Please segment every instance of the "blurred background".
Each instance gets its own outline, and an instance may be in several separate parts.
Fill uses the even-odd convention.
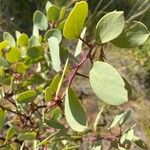
[[[150,141],[150,81],[150,37],[146,43],[142,46],[138,48],[128,49],[121,49],[109,44],[107,46],[105,52],[107,61],[114,65],[125,78],[127,78],[129,82],[132,86],[133,92],[131,99],[132,101],[128,104],[131,106],[124,106],[132,108],[134,113],[133,120],[137,120],[138,128],[137,130],[141,137],[147,141]],[[5,31],[9,32],[14,35],[16,30],[27,33],[30,35],[32,31],[32,25],[33,27],[32,19],[34,11],[38,9],[39,10],[45,11],[45,5],[48,0],[0,0],[0,39],[2,39],[2,33]],[[93,27],[103,15],[111,11],[116,10],[120,10],[124,11],[126,21],[131,21],[138,20],[144,23],[150,31],[150,0],[88,0],[89,6],[89,11],[90,9],[87,25],[90,29],[93,29]],[[51,2],[59,5],[60,6],[65,6],[69,7],[74,5],[75,0],[50,0]],[[79,90],[81,93],[81,84],[79,84]],[[91,106],[91,96],[88,102]],[[85,93],[90,95],[88,89]],[[88,31],[90,35],[91,30]],[[86,83],[83,85],[86,86]]]

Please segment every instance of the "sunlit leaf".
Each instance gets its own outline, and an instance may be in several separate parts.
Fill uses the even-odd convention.
[[[45,34],[45,39],[48,40],[48,38],[52,37],[52,36],[56,38],[58,41],[60,43],[62,39],[62,35],[60,31],[57,29],[51,29],[53,30],[48,30]]]
[[[123,48],[127,48],[136,47],[141,45],[145,43],[145,42],[148,38],[150,34],[147,28],[143,23],[139,22],[134,22],[136,23],[127,26],[120,36],[113,40],[112,43],[117,46]]]
[[[28,91],[23,92],[18,95],[17,98],[17,102],[20,103],[28,103],[34,101],[36,97],[37,96],[36,91],[32,90],[28,90]]]
[[[48,43],[50,51],[51,58],[53,67],[53,69],[57,72],[61,71],[61,64],[60,57],[59,44],[58,40],[54,37],[50,37],[48,40]]]
[[[47,30],[48,26],[48,22],[46,17],[45,14],[44,15],[41,11],[37,10],[34,14],[33,19],[34,25],[38,27],[38,29],[43,30]]]
[[[11,47],[15,47],[16,43],[15,40],[11,34],[7,32],[4,32],[3,37],[3,39],[9,41],[9,46]]]
[[[9,49],[6,54],[6,58],[10,63],[14,63],[19,61],[21,58],[21,52],[17,47],[13,47]]]
[[[71,128],[75,131],[81,132],[85,130],[87,127],[87,120],[85,112],[77,97],[72,89],[67,89],[66,93],[65,102],[65,113],[66,119]]]
[[[54,78],[50,86],[48,86],[45,90],[45,101],[51,101],[55,95],[58,87],[59,82],[60,82],[61,77],[58,73]]]
[[[105,43],[110,41],[114,39],[120,35],[124,28],[124,16],[122,11],[115,11],[108,13],[101,18],[96,27],[95,36],[96,40],[99,41],[101,42],[99,43]]]
[[[5,143],[7,143],[7,141],[13,138],[13,137],[16,133],[16,131],[14,127],[10,127],[7,131]]]
[[[29,39],[27,35],[27,34],[24,33],[22,34],[18,37],[17,42],[20,46],[27,46],[28,45],[28,41]]]
[[[63,33],[64,37],[68,39],[78,39],[81,33],[84,23],[88,13],[88,6],[86,2],[84,1],[80,1],[82,2],[77,2],[69,15],[66,21],[64,26]]]
[[[79,39],[76,47],[74,56],[76,57],[77,56],[82,52],[82,43],[84,42]],[[85,27],[82,32],[80,36],[82,39],[83,39],[86,32],[86,29],[88,28]]]
[[[92,88],[94,92],[100,99],[109,104],[114,105],[119,105],[124,103],[128,101],[128,94],[126,89],[125,88],[125,84],[122,78],[119,74],[112,66],[107,63],[103,62],[95,62],[93,67],[90,72],[90,83]]]
[[[31,36],[28,42],[28,46],[31,47],[40,46],[40,44],[39,39],[35,36]]]

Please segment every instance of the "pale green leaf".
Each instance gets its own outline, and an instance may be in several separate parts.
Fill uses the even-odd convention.
[[[9,49],[6,54],[6,58],[10,63],[14,63],[19,61],[21,58],[21,52],[17,47],[13,47]]]
[[[99,43],[105,43],[110,41],[114,39],[120,35],[124,28],[124,16],[122,11],[115,11],[108,13],[101,18],[96,27],[95,36],[96,40],[99,41],[101,42]]]
[[[102,150],[102,146],[95,146],[91,148],[93,149],[91,150]]]
[[[17,139],[18,137],[18,140],[22,141],[29,140],[30,140],[30,141],[35,139],[36,137],[36,132],[32,131],[31,132],[27,132],[18,134]]]
[[[7,60],[2,57],[0,57],[0,66],[3,66],[4,68],[4,69],[9,67],[9,65],[7,61]]]
[[[60,82],[61,77],[58,73],[54,78],[50,86],[48,86],[45,90],[45,101],[51,101],[55,95],[58,87],[59,82]]]
[[[45,14],[44,15],[41,11],[37,10],[34,14],[33,19],[34,25],[38,27],[38,29],[43,30],[47,30],[48,26],[48,22],[46,17]]]
[[[58,41],[60,43],[62,39],[62,35],[60,30],[56,29],[51,29],[53,30],[48,30],[45,34],[45,39],[48,40],[48,38],[52,37],[52,36],[56,38]]]
[[[20,36],[21,34],[19,31],[15,31],[15,34],[17,41]]]
[[[48,10],[47,13],[47,17],[49,21],[57,21],[59,17],[60,11],[59,7],[58,7],[55,5],[51,5]]]
[[[39,37],[39,30],[37,26],[35,25],[33,25],[32,37],[33,36],[37,37],[38,40]]]
[[[76,47],[74,56],[76,57],[77,56],[82,52],[82,43],[84,42],[79,39]],[[84,38],[86,31],[87,28],[85,26],[80,36],[82,39]]]
[[[125,29],[120,36],[113,40],[112,43],[116,46],[123,48],[127,48],[136,47],[141,45],[145,43],[145,42],[148,38],[150,34],[147,28],[143,23],[139,22],[136,22],[132,25],[128,25]]]
[[[31,47],[40,46],[41,45],[38,38],[35,36],[31,36],[28,42],[28,46]]]
[[[107,103],[111,105],[119,105],[124,103],[128,101],[128,94],[126,89],[125,88],[125,84],[122,78],[119,74],[112,66],[107,63],[98,61],[94,63],[93,67],[90,72],[90,83],[93,90],[96,95],[102,100]]]
[[[61,71],[61,64],[60,57],[59,44],[58,40],[54,37],[50,37],[48,40],[48,43],[50,51],[51,58],[53,67],[53,69],[57,72]]]
[[[104,106],[102,106],[101,110],[99,112],[96,117],[94,124],[94,130],[97,131],[97,127],[101,116],[104,109]]]
[[[7,143],[7,141],[13,138],[13,137],[16,133],[16,131],[14,127],[10,127],[7,131],[5,143]]]
[[[28,38],[27,34],[24,33],[22,34],[18,37],[17,42],[20,46],[27,46],[28,44],[29,36]]]
[[[77,2],[69,15],[66,21],[64,26],[63,33],[64,37],[68,39],[78,39],[81,33],[84,23],[88,13],[88,4],[84,1],[80,1],[82,2]]]
[[[52,119],[51,120],[45,119],[44,122],[49,126],[56,129],[65,129],[65,127],[60,123],[56,120]]]
[[[11,47],[15,47],[16,43],[15,44],[15,40],[11,34],[7,32],[4,32],[3,37],[3,39],[9,41],[9,46]]]
[[[45,7],[47,13],[48,11],[48,10],[51,6],[52,5],[51,2],[47,1],[46,6]]]
[[[23,92],[18,95],[17,98],[17,102],[20,103],[28,103],[34,101],[37,96],[36,91],[32,90],[28,90],[28,91]]]
[[[65,102],[65,113],[66,119],[71,128],[75,131],[81,132],[85,130],[86,128],[87,130],[87,120],[85,112],[77,97],[72,89],[67,89],[66,93]]]

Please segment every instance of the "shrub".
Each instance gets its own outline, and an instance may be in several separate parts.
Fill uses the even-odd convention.
[[[143,149],[147,148],[143,141],[134,134],[134,125],[129,128],[123,126],[130,114],[130,111],[123,111],[115,117],[110,125],[101,125],[100,120],[103,116],[102,114],[105,107],[102,107],[91,127],[88,122],[88,118],[82,105],[72,87],[72,83],[76,75],[89,79],[91,88],[98,98],[106,104],[117,106],[127,102],[130,89],[128,82],[118,73],[116,69],[105,61],[104,45],[110,42],[119,47],[127,48],[141,46],[149,36],[149,32],[144,24],[140,22],[126,23],[124,19],[124,15],[122,11],[114,11],[107,14],[100,19],[95,29],[95,34],[92,40],[88,41],[86,37],[86,33],[87,27],[84,26],[88,13],[88,4],[84,1],[76,3],[74,7],[68,15],[68,11],[66,7],[61,8],[49,2],[46,5],[46,15],[42,12],[38,10],[34,13],[33,20],[33,34],[29,37],[27,34],[16,31],[16,39],[9,32],[4,32],[3,36],[3,40],[0,44],[0,76],[1,90],[0,113],[0,117],[1,139],[0,137],[1,148],[8,149],[38,149],[82,149],[85,142],[90,143],[89,148],[94,150],[103,148],[103,141],[107,141],[111,148],[121,149],[129,149],[133,142]],[[80,74],[80,69],[87,60],[90,60],[92,67],[88,75]],[[68,50],[67,45],[74,40],[78,40],[75,50]],[[96,51],[100,51],[99,60],[95,61]],[[119,132],[111,133],[113,128],[117,128]],[[101,134],[102,129],[107,131]]]

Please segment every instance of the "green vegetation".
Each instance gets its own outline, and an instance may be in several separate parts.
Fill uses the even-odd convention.
[[[139,21],[133,23],[125,20],[124,12],[115,10],[107,13],[97,21],[96,27],[90,32],[95,34],[88,38],[88,17],[88,3],[85,1],[76,2],[72,10],[70,7],[62,7],[53,3],[47,2],[45,5],[45,11],[36,10],[33,16],[33,29],[31,35],[17,31],[14,36],[7,32],[3,32],[3,41],[0,42],[0,127],[1,131],[0,148],[5,149],[36,149],[52,149],[57,150],[61,149],[65,150],[82,148],[88,143],[90,149],[95,150],[100,149],[105,149],[105,140],[109,149],[128,150],[134,145],[142,149],[148,149],[146,145],[141,138],[137,136],[134,129],[136,125],[132,124],[129,126],[125,125],[131,115],[131,111],[122,111],[113,118],[110,123],[104,121],[104,124],[99,123],[104,119],[103,112],[107,106],[113,106],[115,110],[118,106],[128,103],[128,97],[131,93],[131,88],[129,84],[112,65],[106,62],[104,51],[107,44],[110,43],[121,48],[135,48],[143,45],[149,37],[149,32],[147,27]],[[77,93],[72,86],[76,76],[82,77],[88,80],[93,92],[102,106],[94,121],[90,122],[90,117],[86,113],[85,107],[80,100]],[[80,71],[89,60],[91,66],[87,75],[81,73]],[[72,43],[76,40],[77,44],[76,49],[69,49],[68,43]],[[96,54],[99,50],[99,54],[98,61]]]

